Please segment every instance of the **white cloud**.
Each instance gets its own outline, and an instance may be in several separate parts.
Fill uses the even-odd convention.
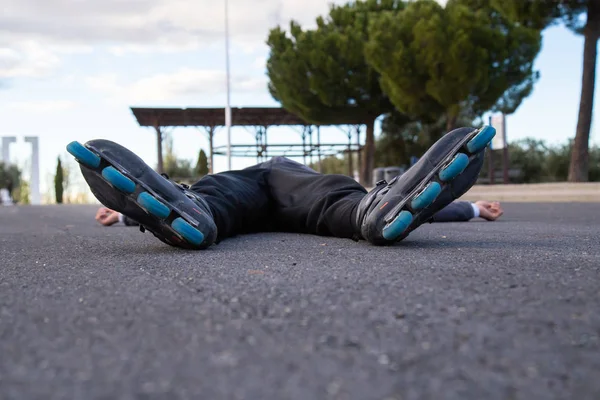
[[[171,53],[213,47],[222,48],[224,39],[224,0],[3,0],[0,18],[0,78],[29,77],[46,76],[60,66],[62,55],[74,53],[89,52],[100,46],[116,56],[132,53]],[[343,3],[347,0],[229,0],[229,21],[232,51],[248,55],[263,54],[266,49],[265,41],[270,28],[280,24],[287,29],[292,19],[307,27],[314,27],[316,16],[327,14],[330,3]],[[446,0],[437,0],[443,4]]]
[[[52,112],[63,111],[71,109],[75,107],[75,103],[71,101],[61,100],[57,100],[53,101],[36,101],[14,102],[8,104],[8,108],[13,110],[24,111],[30,113],[39,113]]]
[[[149,46],[184,47],[192,45],[201,46],[223,37],[224,31],[224,2],[220,0],[83,0],[3,0],[3,13],[0,17],[0,36],[10,35],[14,38],[42,40],[56,43],[97,44],[121,46],[128,45]],[[322,0],[229,0],[230,33],[234,37],[264,41],[268,29],[278,24],[287,25],[292,17],[302,23],[314,23],[315,16],[327,12],[329,2]]]
[[[47,76],[60,66],[61,56],[65,54],[84,53],[89,53],[93,51],[92,47],[83,45],[65,44],[54,44],[50,45],[33,39],[19,40],[9,43],[2,38],[0,41],[0,78],[31,78]]]
[[[18,49],[7,47],[0,47],[0,78],[31,77],[44,76],[59,65],[60,59],[55,53],[33,41],[28,41],[23,43]]]
[[[59,67],[62,54],[85,51],[89,52],[98,46],[108,49],[114,56],[129,53],[175,52],[217,46],[222,47],[224,38],[224,0],[3,0],[0,16],[0,78],[45,76]],[[316,17],[327,12],[329,2],[325,0],[229,0],[229,21],[232,48],[251,55],[264,48],[268,30],[279,24],[287,26],[292,18],[303,24],[313,25]]]
[[[265,68],[267,64],[267,60],[266,56],[258,56],[254,61],[253,66],[256,68],[263,69]]]
[[[183,68],[172,73],[160,74],[140,79],[130,84],[122,84],[115,74],[94,76],[87,79],[87,84],[93,89],[106,93],[109,97],[130,103],[134,103],[158,101],[165,101],[184,96],[203,94],[216,94],[224,92],[226,85],[226,79],[225,72],[217,70],[204,70]],[[267,86],[266,77],[234,76],[231,82],[232,90],[236,92],[249,92],[264,91]]]

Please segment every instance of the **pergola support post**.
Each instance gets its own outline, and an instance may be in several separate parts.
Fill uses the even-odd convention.
[[[305,126],[304,125],[301,136],[302,138],[303,159],[303,164],[306,165],[306,135],[307,127]]]
[[[208,157],[208,168],[209,174],[214,174],[214,136],[216,128],[217,127],[210,125],[203,126],[203,127],[208,137],[209,152]],[[195,128],[200,129],[199,125]]]
[[[263,126],[263,138],[264,142],[263,143],[264,161],[267,161],[269,158],[268,145],[267,136],[268,126],[264,125],[266,126]]]
[[[310,124],[307,128],[309,136],[309,146],[310,150],[309,157],[309,161],[310,165],[313,165],[313,154],[314,150],[313,145],[313,130],[311,125]]]
[[[361,125],[356,125],[356,140],[357,148],[356,152],[357,156],[357,161],[358,165],[357,168],[360,175],[360,171],[362,171],[362,164],[361,143],[360,139],[361,129]]]
[[[154,126],[156,132],[157,138],[157,172],[160,174],[164,173],[163,155],[162,142],[163,142],[162,133],[161,129],[157,122]]]
[[[348,151],[347,149],[348,157],[348,176],[353,178],[354,177],[353,168],[353,164],[352,143],[352,131],[350,128],[347,133],[348,137]]]
[[[321,143],[320,130],[320,126],[317,126],[317,147],[318,167],[318,172],[321,173],[322,173],[322,168],[321,149]]]
[[[209,172],[210,174],[214,174],[214,137],[215,127],[210,125],[207,129],[208,134],[209,138]]]

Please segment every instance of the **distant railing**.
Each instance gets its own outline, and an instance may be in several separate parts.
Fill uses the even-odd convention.
[[[510,181],[520,177],[523,171],[519,168],[508,169],[509,182]],[[495,170],[494,173],[494,183],[498,184],[503,183],[504,175],[502,170]],[[477,184],[489,184],[490,180],[487,174],[478,178]]]

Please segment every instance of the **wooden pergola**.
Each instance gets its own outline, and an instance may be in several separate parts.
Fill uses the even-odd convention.
[[[320,136],[320,126],[315,125],[308,122],[282,108],[268,107],[256,107],[252,108],[231,108],[231,126],[239,126],[254,129],[256,144],[231,144],[232,157],[256,157],[259,162],[275,156],[302,157],[305,164],[308,156],[312,164],[313,155],[317,156],[319,168],[321,170],[321,157],[342,153],[351,154],[355,152],[359,155],[358,160],[360,171],[361,157],[360,128],[363,123],[350,117],[339,121],[332,121],[326,126],[349,126],[345,132],[348,138],[348,143],[321,143]],[[157,135],[158,172],[163,173],[163,157],[162,152],[163,128],[172,127],[194,127],[203,130],[208,135],[209,145],[210,172],[213,173],[213,158],[215,154],[220,155],[226,154],[226,146],[214,147],[213,140],[216,129],[225,126],[225,108],[142,108],[130,107],[140,127],[153,127]],[[299,128],[303,144],[268,144],[267,139],[268,128],[273,126],[287,126]],[[352,157],[349,157],[349,175],[352,175]],[[313,144],[313,133],[316,133],[316,140]],[[354,132],[356,136],[355,141],[351,140]]]

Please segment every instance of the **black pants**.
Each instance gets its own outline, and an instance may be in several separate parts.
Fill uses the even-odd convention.
[[[190,188],[207,200],[218,229],[218,240],[244,233],[275,231],[305,233],[346,238],[353,238],[359,231],[355,221],[355,211],[367,191],[353,179],[342,175],[323,175],[304,165],[283,157],[277,157],[265,162],[242,170],[225,172],[205,176]],[[436,213],[430,222],[451,222],[468,221],[474,217],[473,207],[469,201],[455,201]],[[139,225],[136,221],[125,217],[125,225]]]
[[[283,157],[277,157],[265,162],[242,170],[225,172],[206,176],[191,187],[193,191],[203,196],[210,206],[218,231],[218,240],[244,233],[272,231],[294,232],[350,238],[358,232],[354,219],[354,212],[367,191],[352,178],[341,175],[323,175],[304,165]]]

